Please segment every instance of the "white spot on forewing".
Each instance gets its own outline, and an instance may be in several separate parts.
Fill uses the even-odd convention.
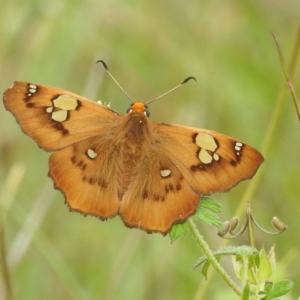
[[[66,120],[68,116],[68,112],[65,110],[61,110],[53,112],[51,116],[53,120],[60,122],[62,122],[66,121]]]
[[[105,102],[101,103],[103,102],[100,100],[96,102],[98,103],[98,104],[109,107],[110,109],[111,102],[107,103]]]
[[[78,105],[78,100],[69,96],[65,95],[62,95],[60,96],[54,100],[53,101],[54,107],[59,108],[63,110],[76,110],[76,108]]]
[[[37,86],[32,84],[29,84],[27,96],[30,97],[35,93],[36,93],[37,89]]]
[[[197,137],[196,135],[195,143],[200,147],[204,149],[209,150],[213,152],[218,148],[217,144],[215,140],[212,136],[206,134],[198,133]]]
[[[37,86],[32,84],[29,85],[29,90],[31,93],[35,93],[37,90]]]
[[[236,142],[235,145],[235,147],[234,147],[236,151],[236,154],[239,155],[240,155],[240,152],[243,146],[244,145],[240,142]]]
[[[46,110],[47,113],[52,113],[53,111],[53,107],[47,107]]]
[[[96,158],[98,154],[93,150],[92,149],[88,149],[87,152],[88,157],[92,159],[95,159]]]
[[[168,177],[171,173],[172,172],[168,169],[162,169],[164,170],[160,170],[161,177],[166,178],[164,177]]]
[[[213,158],[205,149],[201,149],[199,153],[198,157],[202,163],[207,164],[211,163],[213,159]]]

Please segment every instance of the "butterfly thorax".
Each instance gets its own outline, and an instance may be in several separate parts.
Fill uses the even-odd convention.
[[[121,126],[123,134],[125,133],[125,139],[128,140],[134,144],[139,144],[145,139],[149,136],[150,124],[146,115],[145,114],[146,108],[144,104],[140,102],[135,102],[132,106],[130,111],[129,112],[124,118],[121,123]]]
[[[141,111],[131,111],[124,117],[120,124],[120,130],[117,136],[119,147],[121,162],[122,166],[121,167],[122,171],[120,172],[119,183],[122,192],[118,194],[121,199],[124,192],[127,190],[136,174],[136,170],[141,164],[145,157],[145,154],[151,145],[154,141],[153,137],[153,133],[151,131],[150,123],[146,115]]]

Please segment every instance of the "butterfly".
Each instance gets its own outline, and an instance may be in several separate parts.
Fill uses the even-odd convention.
[[[52,152],[49,161],[49,176],[53,179],[55,187],[63,193],[70,209],[86,215],[92,215],[105,220],[119,215],[126,226],[139,228],[149,233],[158,232],[164,235],[168,233],[174,224],[182,222],[195,213],[201,196],[227,191],[241,181],[252,177],[264,159],[260,153],[249,145],[214,131],[164,123],[150,123],[148,106],[142,102],[133,102],[124,116],[109,107],[62,89],[25,82],[15,82],[4,94],[4,105],[15,117],[24,132],[32,138],[42,149]],[[107,72],[111,75],[105,63],[101,61]]]

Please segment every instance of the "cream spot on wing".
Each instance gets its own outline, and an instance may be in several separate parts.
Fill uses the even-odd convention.
[[[95,159],[96,158],[98,154],[94,151],[92,149],[88,149],[87,152],[88,157],[92,159]]]
[[[215,153],[213,155],[213,159],[216,161],[220,160],[219,159],[219,155]]]
[[[69,96],[65,95],[62,95],[60,96],[54,100],[53,101],[54,107],[59,108],[63,110],[76,110],[76,108],[78,105],[78,100]]]
[[[218,148],[217,144],[215,140],[212,136],[205,134],[199,133],[196,137],[195,141],[198,146],[207,150],[209,150],[213,152]]]
[[[218,146],[216,141],[215,138],[210,135],[201,133],[198,133],[195,139],[195,144],[201,148],[199,152],[198,157],[201,162],[205,164],[210,164],[213,160],[217,161],[221,158],[219,156],[215,151],[217,150]]]
[[[168,169],[162,169],[164,170],[160,170],[160,173],[161,177],[166,178],[164,177],[168,177],[171,173],[172,172]]]
[[[53,107],[47,107],[46,110],[47,113],[52,113],[53,111]]]
[[[205,164],[208,164],[212,162],[213,158],[205,149],[201,149],[198,156],[201,162]]]
[[[61,110],[53,112],[51,116],[53,120],[60,122],[62,122],[66,121],[66,120],[68,116],[68,112],[65,110]]]

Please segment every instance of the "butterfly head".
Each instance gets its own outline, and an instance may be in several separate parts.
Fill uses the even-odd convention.
[[[127,114],[133,112],[141,112],[147,117],[151,116],[150,115],[150,113],[147,106],[142,102],[136,102],[132,103],[130,107],[126,110]]]

